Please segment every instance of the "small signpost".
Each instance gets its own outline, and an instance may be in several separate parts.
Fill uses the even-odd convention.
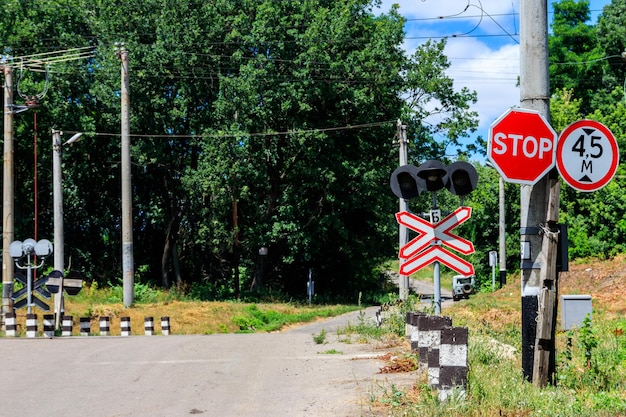
[[[50,293],[42,287],[46,283],[47,277],[36,280],[33,279],[33,271],[42,267],[46,257],[50,255],[53,250],[52,245],[48,240],[44,239],[37,241],[33,239],[26,239],[24,242],[20,241],[15,241],[10,244],[9,251],[10,256],[14,259],[15,265],[18,269],[26,270],[26,280],[22,279],[22,275],[16,274],[15,278],[23,284],[24,288],[16,292],[13,296],[13,300],[17,300],[21,296],[26,295],[26,297],[18,301],[14,304],[14,308],[20,308],[26,306],[29,314],[32,312],[32,307],[37,306],[45,311],[49,311],[49,306],[44,302],[33,295],[34,290],[44,296],[50,297]],[[35,263],[38,256],[41,260],[39,264]]]

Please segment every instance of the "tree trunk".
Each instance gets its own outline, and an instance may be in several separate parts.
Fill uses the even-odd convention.
[[[177,244],[180,226],[184,210],[184,206],[181,206],[177,212],[169,222],[164,246],[161,264],[162,286],[165,288],[170,288],[170,283],[169,278],[170,270],[173,269],[177,283],[180,283],[182,279],[178,259]],[[170,258],[171,260],[171,264],[172,268],[170,268]]]

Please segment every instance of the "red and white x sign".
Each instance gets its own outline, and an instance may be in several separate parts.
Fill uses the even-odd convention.
[[[400,249],[399,258],[408,259],[430,246],[441,245],[445,245],[463,254],[467,255],[474,252],[474,247],[471,241],[468,240],[451,233],[452,230],[470,218],[472,209],[469,207],[460,207],[435,225],[407,211],[403,211],[396,214],[397,222],[417,232],[418,236],[409,242]]]
[[[474,268],[472,264],[445,249],[438,246],[433,246],[431,247],[414,258],[401,264],[399,274],[407,276],[432,263],[438,261],[461,274],[464,276],[469,276],[474,275]]]

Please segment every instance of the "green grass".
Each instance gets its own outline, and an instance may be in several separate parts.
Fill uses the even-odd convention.
[[[383,409],[381,415],[415,417],[507,416],[550,417],[570,416],[591,417],[609,417],[626,416],[626,318],[594,311],[594,321],[573,332],[557,334],[557,363],[556,384],[540,389],[523,379],[519,349],[521,338],[520,314],[512,305],[519,305],[518,294],[496,295],[488,293],[475,295],[467,302],[459,303],[443,313],[452,317],[454,326],[465,326],[469,328],[468,381],[466,393],[443,402],[438,399],[437,392],[428,386],[425,374],[418,374],[413,384],[404,387],[393,384],[382,385],[382,394],[371,398],[373,409]],[[391,318],[381,328],[364,320],[341,331],[366,340],[385,338],[385,332],[405,336],[395,321],[404,319],[407,310],[400,306],[394,310],[395,319]]]
[[[108,316],[111,320],[111,335],[119,334],[119,322],[121,317],[130,317],[132,324],[132,334],[143,334],[142,325],[145,317],[153,316],[156,320],[164,316],[170,317],[171,334],[198,334],[268,332],[276,331],[292,324],[310,322],[317,319],[330,317],[359,309],[359,305],[341,305],[313,305],[291,302],[246,302],[237,300],[223,301],[202,301],[190,298],[189,294],[174,290],[166,291],[152,288],[142,284],[135,284],[135,303],[127,309],[123,304],[123,290],[121,286],[99,288],[95,283],[82,289],[78,295],[65,297],[65,312],[74,318],[74,333],[78,334],[79,330],[77,324],[80,317],[91,317],[91,329],[97,329],[99,317]],[[25,315],[24,310],[17,310],[18,328],[24,329]]]
[[[321,333],[315,334],[313,335],[313,339],[316,344],[322,344],[326,343],[326,339],[327,333],[325,329],[323,329],[319,332]]]
[[[318,353],[331,355],[339,354],[339,355],[344,353],[335,349],[329,349],[329,350],[322,352],[320,352]]]

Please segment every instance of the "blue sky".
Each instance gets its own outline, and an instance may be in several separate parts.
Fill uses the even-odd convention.
[[[467,87],[477,92],[478,101],[472,108],[479,113],[480,121],[479,129],[475,136],[480,135],[486,140],[490,124],[510,107],[519,105],[519,90],[516,86],[517,78],[519,74],[519,0],[383,0],[382,11],[388,11],[394,2],[400,6],[399,12],[407,19],[405,48],[410,55],[417,46],[425,42],[430,38],[438,40],[447,36],[447,44],[445,52],[451,64],[447,73],[455,81],[455,88]],[[590,23],[595,24],[599,13],[610,0],[590,0],[592,15]],[[549,18],[551,18],[553,0],[547,0],[549,5]]]

